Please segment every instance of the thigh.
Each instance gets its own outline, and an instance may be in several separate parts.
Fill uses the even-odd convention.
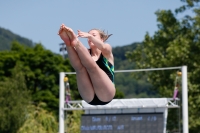
[[[85,68],[83,66],[82,70],[79,70],[76,74],[78,89],[81,96],[83,100],[84,100],[89,103],[90,102],[93,100],[95,94],[93,86],[91,82],[91,80]]]
[[[114,97],[115,93],[116,89],[115,91],[115,86],[113,82],[112,82],[108,76],[102,69],[98,67],[98,65],[94,68],[96,69],[88,70],[87,70],[89,74],[94,90],[94,92],[101,101],[106,102],[111,101]]]

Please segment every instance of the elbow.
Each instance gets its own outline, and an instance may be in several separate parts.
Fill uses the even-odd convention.
[[[101,50],[102,51],[107,52],[108,50],[108,48],[104,45],[102,45]]]
[[[103,44],[102,46],[101,44],[101,49],[100,49],[103,53],[108,54],[112,52],[112,49],[109,44]]]
[[[110,52],[110,50],[106,47],[102,47],[101,51],[106,54],[109,54]]]
[[[106,51],[106,49],[107,49],[105,45],[102,45],[101,49],[102,51]]]

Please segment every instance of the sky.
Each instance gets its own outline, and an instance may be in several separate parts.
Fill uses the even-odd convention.
[[[60,1],[52,0],[16,0],[18,1],[10,0],[2,0],[0,3],[0,27],[7,29],[16,34],[31,40],[35,43],[40,43],[47,49],[53,51],[51,52],[59,53],[60,46],[59,44],[63,42],[57,34],[60,26],[63,23],[69,27],[71,27],[77,35],[77,30],[80,30],[86,32],[93,28],[96,28],[104,30],[113,35],[108,39],[108,43],[113,47],[128,45],[134,42],[140,42],[144,40],[144,37],[147,32],[152,36],[154,32],[158,30],[157,25],[157,18],[155,14],[157,10],[170,10],[174,11],[175,8],[179,7],[184,4],[179,0],[112,0],[58,0]],[[88,47],[87,39],[80,38],[85,47]]]

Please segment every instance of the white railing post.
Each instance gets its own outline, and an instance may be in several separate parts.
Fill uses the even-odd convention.
[[[59,77],[59,93],[60,91],[59,96],[59,133],[64,133],[64,100],[65,102],[64,97],[65,93],[64,92],[64,88],[65,90],[64,85],[64,81],[65,73],[64,72],[60,72]]]
[[[182,110],[183,114],[182,112],[183,122],[183,133],[189,133],[188,124],[189,124],[188,121],[188,91],[187,76],[187,66],[182,66]]]

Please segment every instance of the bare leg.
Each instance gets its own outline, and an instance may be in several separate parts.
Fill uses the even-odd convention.
[[[96,63],[91,57],[91,55],[90,55],[82,44],[80,44],[77,48],[76,46],[76,50],[83,65],[86,69],[90,77],[95,93],[100,100],[106,102],[112,100],[115,94],[115,87],[113,83],[111,81],[107,75]]]
[[[75,70],[76,72],[76,76],[78,88],[79,92],[81,96],[86,102],[91,102],[94,97],[94,90],[92,85],[91,82],[90,78],[85,68],[81,63],[79,57],[78,57],[76,52],[74,48],[69,46],[66,46],[67,48],[69,59],[71,64]]]
[[[63,41],[65,42],[69,58],[71,64],[74,69],[75,69],[76,73],[77,83],[79,92],[81,96],[86,102],[91,102],[94,97],[94,90],[92,85],[88,74],[85,68],[81,63],[79,58],[74,48],[74,47],[71,46],[71,41],[68,34],[67,33],[63,28],[63,25],[62,25],[60,30],[59,33],[60,36]]]
[[[66,33],[68,30],[68,34],[70,34],[71,46],[74,46],[78,55],[80,61],[84,68],[86,69],[91,81],[93,89],[95,93],[101,101],[107,102],[111,100],[112,100],[115,94],[115,89],[114,85],[111,81],[107,75],[96,63],[91,57],[86,47],[79,41],[78,41],[76,36],[72,30],[71,28],[65,27]],[[77,78],[78,81],[80,81],[80,87],[79,89],[80,93],[85,91],[87,89],[84,87],[82,87],[82,79],[83,81],[85,77],[83,77],[87,74],[81,75],[83,73],[80,73],[80,74]],[[86,93],[86,94],[87,95],[82,97],[86,97],[89,95]],[[85,94],[81,94],[81,95],[85,95]],[[76,61],[78,60],[73,60]],[[80,70],[75,70],[78,71]]]

